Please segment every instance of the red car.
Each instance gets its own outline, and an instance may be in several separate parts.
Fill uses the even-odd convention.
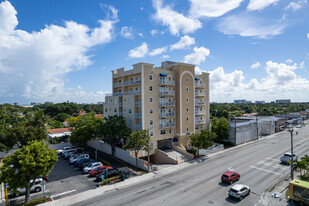
[[[110,170],[114,168],[110,166],[100,166],[102,167],[98,167],[97,169],[91,171],[90,174],[91,177],[95,177],[96,175],[101,173],[107,169]]]
[[[232,184],[234,184],[232,183],[240,179],[240,174],[236,172],[230,171],[228,171],[224,173],[221,177],[221,181],[224,182]]]

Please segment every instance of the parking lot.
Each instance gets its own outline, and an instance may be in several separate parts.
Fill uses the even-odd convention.
[[[69,160],[64,159],[59,155],[59,160],[55,164],[54,168],[48,176],[48,180],[45,184],[45,196],[49,196],[56,200],[61,198],[85,191],[95,189],[99,187],[99,182],[96,182],[96,177],[90,177],[89,174],[85,174],[79,168],[69,164]],[[125,173],[126,179],[134,176],[132,172],[125,166],[120,162],[103,153],[104,154],[98,154],[98,158],[103,159],[110,163],[113,167]],[[16,205],[16,203],[20,203],[24,200],[24,196],[18,196],[20,197],[10,198],[10,205]],[[37,193],[31,193],[30,199],[37,198],[43,196],[43,191]]]

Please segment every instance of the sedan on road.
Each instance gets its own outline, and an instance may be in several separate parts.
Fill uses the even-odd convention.
[[[236,172],[230,171],[228,171],[224,173],[221,177],[221,181],[224,182],[231,184],[234,184],[232,183],[240,179],[240,174]]]
[[[250,188],[247,186],[243,184],[236,184],[231,188],[230,189],[228,193],[229,197],[234,197],[239,199],[240,200],[241,200],[246,196],[250,194]]]

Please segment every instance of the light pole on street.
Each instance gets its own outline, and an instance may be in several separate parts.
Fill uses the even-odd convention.
[[[288,126],[288,131],[290,132],[291,136],[291,180],[295,179],[294,178],[293,171],[294,168],[293,167],[294,158],[293,149],[293,130],[294,132],[293,127],[293,126],[294,125],[290,124]]]

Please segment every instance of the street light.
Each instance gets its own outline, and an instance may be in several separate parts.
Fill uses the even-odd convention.
[[[291,136],[291,157],[292,155],[291,162],[291,180],[295,179],[294,178],[293,171],[293,162],[294,158],[293,149],[293,130],[294,132],[293,127],[293,125],[289,124],[288,127],[288,131],[290,132]]]

